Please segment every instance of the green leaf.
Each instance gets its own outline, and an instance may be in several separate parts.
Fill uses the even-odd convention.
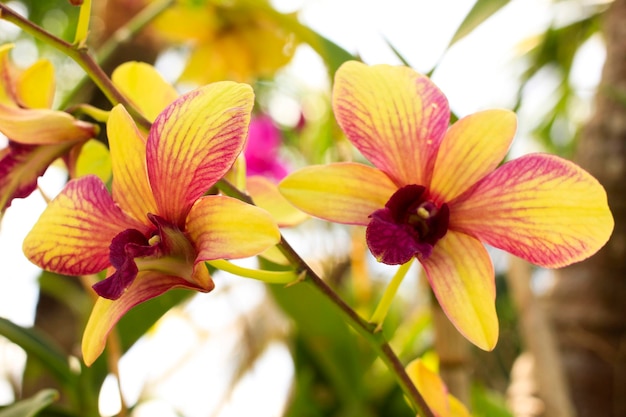
[[[494,391],[489,390],[482,386],[474,383],[471,388],[471,402],[473,411],[472,415],[476,417],[514,417],[508,409],[502,395]]]
[[[339,407],[348,415],[347,411],[358,412],[351,415],[365,415],[363,408],[366,403],[364,389],[364,373],[371,365],[373,355],[363,351],[357,343],[356,333],[352,332],[335,307],[323,296],[314,289],[303,283],[286,287],[275,285],[269,287],[279,305],[297,324],[298,331],[296,344],[298,348],[296,358],[297,373],[304,370],[312,373],[311,363],[315,364],[315,372],[324,382],[318,381],[318,385],[332,387],[327,393],[335,397],[323,399],[330,408]],[[311,392],[300,385],[297,389],[301,396],[310,396]],[[294,404],[312,402],[296,395]],[[297,359],[309,358],[304,362]],[[298,378],[302,384],[309,376],[303,380]],[[314,412],[307,415],[316,415]],[[298,366],[303,364],[304,368]]]
[[[20,401],[0,410],[0,417],[29,417],[36,416],[40,411],[48,406],[58,398],[58,392],[51,389],[45,389],[40,391],[32,397]]]
[[[0,317],[0,335],[2,335],[25,350],[27,354],[39,360],[41,364],[59,379],[63,383],[74,385],[77,380],[78,375],[71,370],[68,359],[52,340],[48,338],[34,329],[22,327],[4,318]]]
[[[477,0],[475,4],[457,30],[449,44],[448,48],[471,33],[472,31],[504,6],[509,3],[510,0]]]

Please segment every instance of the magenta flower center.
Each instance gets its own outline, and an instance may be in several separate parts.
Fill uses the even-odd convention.
[[[382,263],[394,265],[406,263],[415,256],[423,260],[430,256],[437,241],[447,234],[449,219],[449,208],[445,203],[440,206],[431,201],[425,187],[418,185],[409,185],[401,188],[393,194],[383,209],[379,209],[370,215],[371,219],[366,231],[366,239],[371,252]]]
[[[167,275],[180,277],[190,281],[192,280],[194,262],[196,257],[196,252],[193,245],[179,228],[168,221],[156,215],[148,214],[148,218],[155,226],[147,236],[135,229],[127,229],[115,236],[111,241],[109,259],[115,271],[112,275],[97,283],[93,287],[97,294],[102,297],[114,300],[119,298],[134,281],[140,271],[155,271]]]

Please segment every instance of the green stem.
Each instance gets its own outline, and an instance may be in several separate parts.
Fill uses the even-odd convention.
[[[324,281],[319,277],[282,236],[278,247],[294,268],[297,274],[302,277],[304,281],[311,285],[333,303],[340,311],[351,327],[367,340],[394,375],[403,392],[407,395],[420,416],[425,417],[434,417],[434,415],[406,372],[405,368],[384,337],[383,333],[376,330],[376,324],[368,322],[361,317]],[[223,178],[217,185],[220,190],[230,196],[251,204],[253,203],[250,197],[235,187]]]
[[[145,128],[149,130],[151,124],[123,95],[113,84],[110,79],[84,46],[73,45],[60,38],[57,37],[31,22],[15,12],[5,5],[0,2],[0,18],[5,20],[14,24],[24,31],[55,48],[72,59],[81,66],[90,77],[96,85],[113,105],[120,103],[124,105],[129,112],[138,123]]]
[[[298,277],[293,270],[283,271],[269,271],[245,268],[224,260],[214,260],[212,261],[207,261],[206,263],[220,270],[243,277],[250,278],[273,284],[288,284],[297,281]]]
[[[387,315],[391,305],[392,301],[396,294],[398,289],[410,267],[413,263],[414,258],[399,267],[385,291],[375,311],[370,320],[370,322],[377,324],[376,331],[381,331],[384,320]]]

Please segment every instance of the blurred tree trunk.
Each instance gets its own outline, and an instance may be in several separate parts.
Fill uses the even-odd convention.
[[[562,356],[563,364],[578,417],[611,417],[626,416],[626,0],[615,0],[605,14],[604,31],[607,49],[607,56],[600,86],[597,92],[594,114],[582,130],[577,152],[577,162],[595,176],[606,188],[610,205],[615,219],[615,230],[608,244],[595,256],[586,261],[558,271],[556,275],[556,285],[545,300],[548,313],[555,327],[555,332]]]

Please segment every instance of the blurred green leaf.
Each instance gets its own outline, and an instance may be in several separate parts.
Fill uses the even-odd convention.
[[[570,79],[575,58],[581,47],[592,36],[600,30],[600,17],[604,11],[603,7],[589,8],[589,14],[582,17],[578,20],[560,27],[550,27],[539,36],[528,41],[532,46],[524,55],[529,65],[522,77],[522,81],[518,92],[519,104],[515,107],[521,107],[525,88],[530,83],[541,76],[545,77],[546,73],[553,74],[557,77],[554,90],[550,95],[551,100],[550,107],[534,126],[533,133],[547,151],[567,157],[571,155],[575,147],[575,136],[579,126],[576,126],[572,111],[577,107],[577,102],[580,98]]]
[[[480,385],[474,384],[471,388],[471,393],[472,415],[475,417],[513,417],[513,414],[509,411],[501,394],[491,391]]]
[[[4,318],[0,318],[0,334],[2,335],[25,350],[27,354],[38,359],[43,365],[63,383],[75,385],[77,378],[77,374],[71,370],[68,359],[56,345],[55,343],[44,335],[31,328],[26,328],[18,325]]]
[[[374,355],[366,355],[357,343],[356,336],[350,329],[334,306],[323,296],[307,285],[298,284],[286,288],[278,285],[270,286],[271,291],[279,305],[297,324],[297,351],[311,359],[332,388],[326,390],[323,383],[317,385],[316,389],[319,396],[313,402],[321,404],[325,402],[327,408],[344,410],[345,415],[364,415],[364,372],[369,368]],[[308,396],[314,395],[310,388],[298,387],[297,391]],[[307,404],[313,400],[295,397],[294,404],[302,403]],[[302,383],[309,379],[307,385],[313,384],[310,376],[298,380]],[[318,415],[311,411],[303,415]],[[296,354],[296,368],[299,361]]]
[[[0,417],[31,417],[35,416],[43,409],[54,402],[58,397],[58,392],[51,389],[46,389],[39,392],[30,398],[22,400],[0,410]]]
[[[504,6],[509,3],[510,0],[477,0],[473,7],[467,15],[453,36],[448,46],[448,48],[468,35],[481,24]]]

